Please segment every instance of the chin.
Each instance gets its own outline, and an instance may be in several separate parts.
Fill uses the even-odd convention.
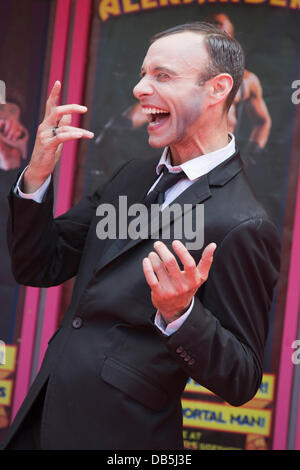
[[[163,141],[162,139],[156,138],[155,137],[150,135],[148,139],[148,141],[149,145],[153,148],[164,148],[170,145],[169,141]]]

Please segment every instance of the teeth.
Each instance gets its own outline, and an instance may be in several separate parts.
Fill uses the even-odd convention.
[[[154,114],[167,113],[169,112],[162,109],[157,108],[153,108],[147,107],[149,108],[143,107],[142,109],[143,113],[148,114]]]

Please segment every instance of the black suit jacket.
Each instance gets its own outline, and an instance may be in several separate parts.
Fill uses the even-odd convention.
[[[120,251],[113,240],[100,241],[96,235],[96,208],[101,203],[111,203],[118,207],[118,195],[128,195],[128,205],[141,200],[156,178],[155,169],[157,160],[142,161],[134,160],[122,167],[102,190],[84,199],[64,215],[53,221],[53,190],[51,185],[42,204],[20,198],[12,192],[9,197],[11,212],[8,228],[9,247],[14,275],[18,282],[27,285],[45,287],[59,284],[77,275],[71,303],[55,336],[51,339],[41,368],[9,432],[6,442],[13,436],[44,384],[48,382],[42,421],[42,446],[46,449],[174,449],[182,447],[182,421],[181,396],[189,376],[233,405],[238,406],[251,399],[260,385],[263,371],[264,347],[268,330],[268,315],[279,270],[280,249],[278,233],[252,192],[244,173],[239,155],[235,155],[202,177],[173,202],[184,204],[204,204],[205,230],[205,245],[215,241],[217,247],[208,280],[197,292],[191,314],[177,332],[167,338],[153,324],[155,309],[151,302],[151,295],[142,270],[142,260],[152,249],[153,239],[132,241]],[[190,251],[196,262],[200,260],[202,249]],[[172,241],[164,240],[169,247]]]

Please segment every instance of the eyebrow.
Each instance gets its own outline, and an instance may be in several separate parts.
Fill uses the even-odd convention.
[[[153,72],[164,72],[174,76],[175,76],[179,75],[173,70],[165,66],[157,66],[153,68]],[[142,75],[145,71],[145,69],[143,65],[140,70],[140,72]]]

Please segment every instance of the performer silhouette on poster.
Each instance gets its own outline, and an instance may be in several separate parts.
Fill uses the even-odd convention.
[[[96,177],[98,176],[106,178],[110,176],[120,164],[124,163],[132,158],[132,154],[138,152],[145,158],[154,152],[147,147],[146,130],[146,123],[148,123],[147,117],[142,111],[140,104],[136,101],[120,113],[110,118],[103,127],[97,136],[95,142],[96,147],[95,149],[98,155],[100,149],[100,158],[95,160],[96,166],[92,170],[92,175]]]
[[[230,109],[228,114],[230,131],[235,134],[238,143],[239,142],[241,122],[244,116],[245,110],[253,124],[248,143],[242,153],[244,156],[243,160],[246,165],[255,164],[257,158],[265,147],[268,140],[272,123],[268,109],[263,97],[263,90],[259,78],[252,72],[245,68],[243,81],[241,86]],[[208,18],[208,21],[219,27],[232,37],[234,37],[234,26],[227,15],[223,13],[215,13]]]
[[[8,102],[5,104],[0,104],[0,169],[5,171],[20,168],[22,159],[26,161],[27,153],[27,145],[29,137],[28,131],[22,124],[20,119],[21,113],[21,107],[15,102]]]

